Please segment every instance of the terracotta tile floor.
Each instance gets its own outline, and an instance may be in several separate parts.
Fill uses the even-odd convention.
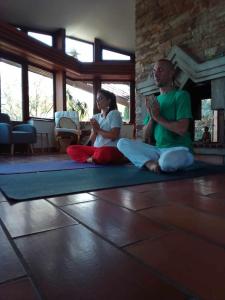
[[[113,189],[16,203],[8,202],[4,195],[0,194],[0,300],[68,300],[72,299],[121,300],[133,299],[138,300],[174,300],[178,299],[201,300],[225,300],[225,175],[213,175],[197,178]],[[14,157],[9,163],[26,160]],[[34,156],[36,161],[49,158]]]

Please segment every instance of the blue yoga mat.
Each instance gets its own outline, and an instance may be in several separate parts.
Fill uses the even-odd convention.
[[[103,167],[103,165],[99,165],[90,163],[78,163],[71,160],[52,160],[48,161],[40,161],[25,163],[6,163],[0,164],[0,174],[19,174],[23,173],[40,172],[50,171],[63,170],[81,169],[84,168],[92,168]]]
[[[56,171],[6,175],[0,175],[0,187],[3,194],[9,199],[18,201],[23,200],[44,198],[76,193],[86,192],[96,190],[134,185],[183,179],[217,173],[225,173],[225,166],[220,166],[212,165],[204,163],[195,163],[192,167],[186,170],[168,174],[157,174],[150,172],[145,169],[139,169],[131,165],[117,166],[109,166],[102,168],[94,168]]]

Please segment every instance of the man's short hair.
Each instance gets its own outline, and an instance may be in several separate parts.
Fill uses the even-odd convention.
[[[163,58],[161,59],[160,59],[156,62],[162,62],[166,64],[168,65],[166,66],[168,66],[172,69],[174,69],[174,65],[173,64],[169,59]]]

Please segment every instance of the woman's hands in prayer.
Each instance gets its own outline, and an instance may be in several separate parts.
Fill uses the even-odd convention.
[[[94,132],[96,133],[100,130],[100,126],[98,122],[97,123],[96,119],[92,118],[90,119],[90,123]]]

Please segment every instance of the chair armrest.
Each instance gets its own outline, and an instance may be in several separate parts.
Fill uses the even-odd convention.
[[[10,144],[12,139],[12,126],[10,124],[6,123],[0,123],[0,144]]]
[[[35,136],[36,134],[36,128],[33,126],[29,124],[20,124],[18,125],[17,125],[13,127],[13,131],[23,131],[33,133]]]

